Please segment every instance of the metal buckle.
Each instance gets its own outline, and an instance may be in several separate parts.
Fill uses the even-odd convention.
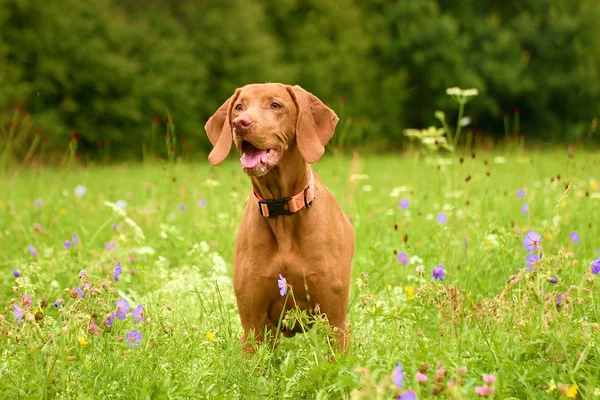
[[[307,202],[307,192],[309,188],[309,186],[307,186],[304,191],[304,204],[306,209],[310,209],[312,206],[313,201]]]
[[[279,200],[269,200],[263,199],[258,201],[258,205],[261,216],[265,217],[262,210],[261,204],[265,204],[269,212],[268,217],[275,217],[281,215],[288,215],[292,214],[290,211],[285,209],[284,206],[293,198],[289,197]]]

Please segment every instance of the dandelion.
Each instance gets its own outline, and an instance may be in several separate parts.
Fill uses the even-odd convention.
[[[144,311],[144,309],[142,305],[138,305],[136,309],[132,311],[132,317],[136,319],[135,324],[139,323],[144,320],[145,316]]]
[[[126,334],[126,337],[127,343],[129,347],[138,348],[140,347],[143,336],[139,331],[135,330],[132,331]]]
[[[531,252],[532,251],[537,250],[540,248],[541,242],[541,236],[536,232],[532,230],[533,231],[529,231],[525,237],[522,242],[526,250]]]
[[[524,216],[525,215],[529,214],[529,208],[527,203],[525,203],[521,208],[521,212]]]
[[[86,189],[84,186],[80,185],[79,185],[75,187],[74,192],[76,196],[80,198],[84,196],[86,193]]]
[[[398,207],[404,210],[408,209],[410,205],[410,201],[407,199],[403,199],[398,203]]]
[[[13,272],[14,277],[17,278],[21,275],[21,274],[20,270],[16,269],[14,269]]]
[[[288,285],[286,279],[280,273],[279,275],[278,286],[280,290],[280,294],[281,296],[285,296],[288,290]]]
[[[33,245],[29,245],[28,248],[28,250],[33,257],[38,256],[38,253]]]
[[[444,213],[439,213],[437,217],[436,216],[436,221],[440,224],[442,225],[447,223],[447,215]]]
[[[399,263],[406,265],[409,263],[409,259],[408,255],[404,252],[400,253],[399,253],[397,257]]]
[[[565,392],[565,396],[568,398],[577,398],[578,386],[577,384],[574,384]]]
[[[80,337],[79,340],[80,345],[87,345],[88,343],[88,342],[85,337]]]
[[[207,202],[206,200],[202,199],[197,201],[197,206],[200,208],[204,208],[206,206]]]
[[[115,267],[113,273],[113,277],[114,281],[118,281],[122,271],[121,263],[119,262],[118,262]]]
[[[527,270],[532,271],[533,267],[534,266],[540,261],[540,257],[537,255],[533,254],[529,254],[526,258],[527,265],[526,266]]]
[[[119,319],[124,320],[126,319],[126,314],[130,311],[130,307],[126,299],[123,299],[116,301],[117,311],[116,310],[116,315]]]
[[[524,198],[526,195],[525,191],[522,189],[518,189],[517,192],[517,197],[520,198]]]
[[[19,305],[17,304],[13,304],[13,315],[17,318],[18,324],[21,324],[22,322],[22,311]]]
[[[392,375],[392,379],[397,388],[402,388],[403,384],[404,377],[404,373],[402,365],[398,363]]]
[[[211,332],[207,332],[205,336],[207,340],[213,340],[215,335]]]
[[[580,239],[580,238],[579,234],[575,231],[573,231],[570,235],[570,239],[576,244],[578,244]]]
[[[417,371],[416,377],[416,381],[420,383],[423,383],[427,381],[428,380],[427,376],[419,371]]]
[[[436,279],[443,281],[445,277],[445,270],[444,266],[440,264],[433,268],[432,272],[432,276],[435,280]]]
[[[67,240],[65,240],[63,244],[64,244],[64,246],[67,250],[71,250],[72,244],[71,246],[71,241]]]
[[[407,299],[410,300],[414,300],[415,298],[415,292],[414,287],[410,286],[406,287],[405,286],[405,290],[407,294]]]
[[[415,400],[417,399],[415,391],[409,390],[405,392],[398,397],[398,400]]]
[[[600,258],[599,258],[595,260],[590,264],[590,269],[593,274],[598,275],[600,272]]]

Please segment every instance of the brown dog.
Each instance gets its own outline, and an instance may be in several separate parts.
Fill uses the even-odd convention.
[[[265,332],[270,331],[274,338],[284,305],[287,310],[294,306],[294,302],[281,295],[278,285],[279,275],[283,276],[292,287],[296,303],[301,309],[311,311],[318,305],[337,332],[338,345],[347,351],[348,322],[346,314],[348,306],[354,243],[354,230],[334,196],[309,167],[321,157],[338,121],[336,114],[316,97],[300,87],[269,83],[248,85],[237,90],[206,123],[205,128],[214,147],[208,158],[212,165],[218,165],[227,157],[233,142],[241,155],[242,170],[251,178],[252,190],[237,235],[233,274],[234,288],[244,333],[241,339],[247,352],[254,352],[251,337],[257,344],[263,340]],[[297,326],[290,330],[282,327],[281,332],[286,336],[293,336],[301,328]]]

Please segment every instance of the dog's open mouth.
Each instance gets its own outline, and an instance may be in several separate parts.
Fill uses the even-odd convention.
[[[241,146],[242,156],[240,159],[244,172],[253,176],[260,176],[264,174],[279,161],[280,155],[280,150],[271,148],[265,149],[259,149],[249,142],[244,140]]]

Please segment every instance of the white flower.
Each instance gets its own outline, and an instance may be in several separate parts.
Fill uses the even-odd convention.
[[[84,186],[80,185],[79,185],[75,187],[74,191],[76,195],[77,196],[81,198],[82,197],[86,194],[86,189]]]
[[[462,94],[462,90],[458,87],[452,87],[447,89],[446,90],[446,94],[452,96],[452,95],[459,96]]]
[[[370,185],[364,185],[362,188],[363,191],[367,192],[371,192],[372,190],[372,186]]]
[[[390,197],[397,197],[402,193],[410,191],[408,190],[410,189],[406,186],[401,186],[397,187],[394,187],[390,194]]]
[[[411,255],[409,262],[411,265],[416,263],[420,264],[424,262],[423,261],[419,256],[413,255],[412,257]]]
[[[126,201],[121,199],[122,200],[119,200],[114,204],[118,207],[122,209],[125,209],[127,207],[127,203]]]
[[[471,117],[467,117],[469,116],[462,118],[459,123],[461,127],[465,127],[469,125],[472,121]]]
[[[478,89],[472,88],[470,89],[464,89],[462,92],[462,96],[465,97],[471,97],[478,96],[479,94]]]

